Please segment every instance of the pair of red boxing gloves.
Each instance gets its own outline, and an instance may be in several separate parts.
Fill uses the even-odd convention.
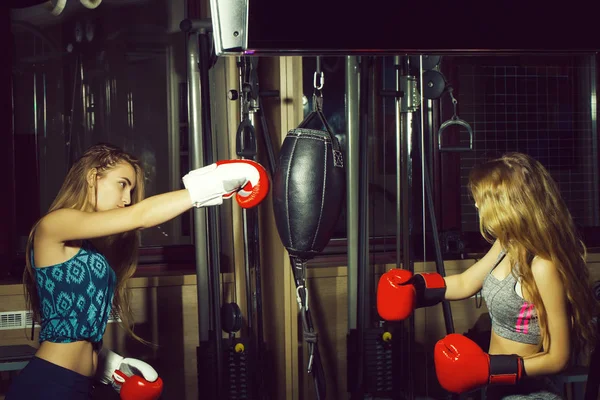
[[[515,355],[490,355],[484,352],[475,342],[460,334],[450,334],[437,342],[434,349],[434,358],[436,374],[440,385],[447,391],[459,394],[468,392],[488,385],[501,384],[516,384],[524,376],[523,359]],[[416,308],[432,306],[445,300],[446,284],[444,279],[439,273],[429,273],[413,274],[409,271],[401,269],[394,269],[383,274],[378,283],[377,296],[377,307],[380,317],[387,321],[400,321],[408,318]]]

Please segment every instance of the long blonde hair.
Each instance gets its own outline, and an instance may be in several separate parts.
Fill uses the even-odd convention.
[[[596,332],[591,320],[597,311],[597,304],[590,285],[589,272],[586,262],[586,247],[580,238],[572,217],[560,194],[557,184],[542,164],[526,154],[509,153],[499,158],[485,163],[471,170],[469,181],[469,189],[479,209],[480,232],[489,243],[497,239],[513,261],[519,264],[519,268],[512,268],[512,273],[522,281],[523,288],[529,293],[536,309],[541,330],[543,348],[547,350],[550,345],[550,336],[548,328],[548,316],[531,271],[531,263],[535,256],[552,261],[559,273],[565,289],[568,302],[568,311],[572,321],[571,336],[575,354],[590,350],[594,343]]]
[[[88,173],[95,168],[97,177],[101,177],[118,164],[125,162],[131,165],[134,169],[136,177],[136,185],[131,194],[131,205],[140,202],[144,197],[144,175],[140,162],[133,156],[110,144],[98,144],[89,148],[71,167],[55,199],[49,208],[48,213],[59,209],[68,208],[91,212],[95,210],[95,204],[91,204],[88,192]],[[129,293],[126,286],[128,279],[134,275],[137,264],[138,252],[140,239],[138,231],[131,231],[105,237],[98,240],[102,252],[115,272],[117,280],[113,302],[113,310],[119,317],[121,326],[134,338],[144,343],[149,343],[133,333],[133,315],[130,305]],[[40,304],[36,285],[36,281],[30,257],[35,231],[39,223],[39,219],[30,231],[26,249],[26,265],[23,275],[23,281],[27,304],[32,312],[34,321],[40,322]],[[93,188],[97,195],[97,185]]]

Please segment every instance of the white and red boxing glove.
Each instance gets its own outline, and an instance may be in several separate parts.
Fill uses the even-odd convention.
[[[402,269],[392,269],[382,275],[378,283],[377,296],[377,306],[378,312],[381,318],[387,321],[400,321],[406,319],[413,313],[414,309],[424,307],[435,305],[444,300],[446,289],[445,279],[439,273],[423,273],[413,275],[410,271]]]
[[[457,394],[465,393],[489,385],[499,384],[506,385],[517,384],[525,375],[523,359],[516,355],[490,355],[484,352],[475,342],[460,334],[450,334],[435,344],[434,355],[435,369],[439,383],[445,390]]]
[[[155,400],[159,398],[163,389],[163,382],[154,368],[147,363],[137,359],[129,358],[125,358],[103,347],[99,354],[98,377],[101,383],[110,385],[120,394],[120,398],[124,400]]]
[[[231,198],[235,193],[238,204],[243,208],[252,208],[261,203],[267,195],[269,190],[269,181],[267,173],[263,166],[253,160],[223,160],[189,172],[182,179],[185,188],[189,191],[192,202],[195,207],[213,206],[223,204],[223,199]]]

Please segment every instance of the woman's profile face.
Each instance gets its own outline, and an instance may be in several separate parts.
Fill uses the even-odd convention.
[[[101,176],[97,178],[97,194],[96,211],[105,211],[125,207],[131,204],[131,192],[135,189],[136,181],[136,174],[134,169],[129,163],[123,162],[118,164],[113,168],[107,171]]]

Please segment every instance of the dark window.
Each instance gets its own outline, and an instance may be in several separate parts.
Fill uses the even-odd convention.
[[[23,264],[23,252],[29,231],[36,220],[46,212],[57,193],[69,168],[88,146],[100,142],[107,142],[120,146],[138,157],[146,170],[146,196],[181,188],[180,171],[187,171],[189,167],[187,152],[187,127],[185,37],[178,27],[185,11],[180,3],[160,0],[108,4],[93,10],[85,9],[80,2],[71,2],[60,16],[52,16],[44,4],[10,11],[10,26],[12,41],[6,43],[12,58],[11,82],[12,126],[14,192],[14,220],[11,224],[10,253],[13,260],[13,275],[18,277]],[[190,214],[186,213],[167,223],[142,231],[140,262],[153,264],[186,263],[193,265],[194,252],[192,246]],[[0,153],[4,154],[12,149],[4,147]]]
[[[433,188],[437,223],[441,239],[458,235],[465,245],[464,252],[484,252],[489,246],[479,234],[476,209],[467,191],[467,180],[470,169],[479,162],[509,151],[524,152],[538,159],[550,172],[557,182],[567,204],[589,247],[599,246],[596,233],[600,226],[598,174],[598,135],[596,123],[596,56],[589,54],[524,54],[519,56],[499,55],[444,55],[439,67],[458,101],[456,114],[472,126],[474,133],[473,152],[443,153],[437,149],[437,130],[441,123],[452,117],[453,109],[450,96],[446,93],[439,99],[424,102],[424,141]],[[369,211],[371,244],[374,251],[394,251],[397,231],[396,208],[396,128],[395,99],[381,95],[381,89],[393,90],[395,86],[394,60],[392,56],[373,57],[373,68],[369,75],[374,87],[369,93],[370,112],[369,121]],[[321,57],[321,70],[325,72],[324,112],[343,146],[346,142],[345,105],[345,57]],[[422,238],[423,204],[420,154],[413,142],[411,214],[415,258],[422,258]],[[312,108],[313,78],[316,67],[316,57],[304,56],[303,61],[304,94],[306,98],[305,113]],[[468,137],[465,130],[450,128],[443,136],[455,145],[468,146]],[[342,213],[335,236],[341,244],[346,236],[346,214]],[[428,216],[426,220],[427,259],[432,259],[434,253]],[[421,110],[414,113],[413,134],[420,138],[421,114]]]
[[[503,56],[489,57],[446,56],[441,69],[455,89],[459,116],[470,123],[474,131],[474,151],[461,153],[457,165],[455,160],[442,160],[442,167],[457,170],[458,181],[442,189],[448,191],[447,196],[460,187],[460,230],[465,233],[478,233],[477,213],[467,192],[466,186],[470,169],[477,163],[509,151],[517,151],[527,153],[542,163],[549,171],[558,184],[566,203],[579,227],[588,234],[586,240],[589,246],[597,246],[590,229],[599,227],[598,148],[597,144],[598,136],[596,124],[596,61],[593,55],[531,55],[516,57]],[[452,114],[452,108],[448,98],[442,98],[442,118],[449,118]],[[443,208],[442,213],[451,213],[455,210]]]

